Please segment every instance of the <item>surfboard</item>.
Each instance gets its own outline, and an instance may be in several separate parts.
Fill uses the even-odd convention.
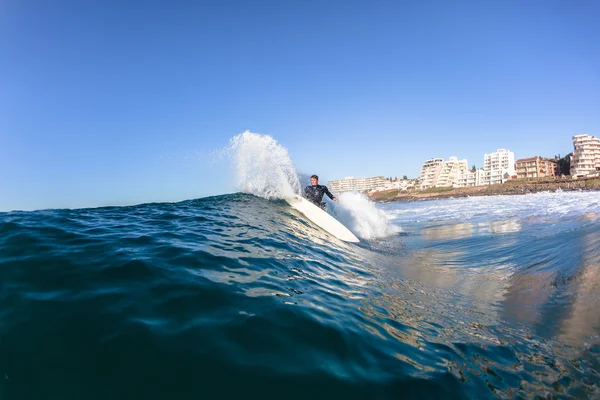
[[[329,233],[341,240],[349,242],[359,242],[359,240],[352,232],[336,219],[325,211],[304,198],[299,196],[293,196],[295,197],[285,199],[292,207],[300,212],[310,220]]]

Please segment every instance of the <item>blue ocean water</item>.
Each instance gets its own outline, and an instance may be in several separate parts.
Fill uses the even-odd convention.
[[[341,242],[304,219],[284,201],[240,193],[175,203],[88,209],[0,213],[0,399],[130,399],[255,397],[268,398],[526,398],[592,398],[600,396],[600,203],[597,192],[558,192],[519,196],[466,198],[374,205],[356,194],[342,195],[341,204],[331,204],[331,211],[363,239],[358,245]]]

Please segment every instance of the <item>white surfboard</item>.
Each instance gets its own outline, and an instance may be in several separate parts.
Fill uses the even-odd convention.
[[[304,198],[296,195],[295,197],[286,199],[289,204],[304,215],[310,220],[320,227],[341,240],[349,242],[359,242],[359,239],[355,235],[336,219],[325,211]]]

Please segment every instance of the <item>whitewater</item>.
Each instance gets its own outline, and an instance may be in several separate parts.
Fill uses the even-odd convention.
[[[597,192],[563,192],[374,204],[358,192],[341,194],[339,203],[329,203],[330,212],[362,239],[357,245],[341,242],[305,219],[283,200],[307,184],[295,168],[287,150],[272,137],[248,132],[233,137],[222,154],[230,163],[237,193],[174,203],[88,209],[0,213],[0,399],[234,398],[259,396],[263,398],[597,398],[600,394],[600,203]]]

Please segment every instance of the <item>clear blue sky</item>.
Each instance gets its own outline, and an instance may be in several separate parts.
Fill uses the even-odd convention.
[[[302,0],[294,1],[52,1],[4,0],[0,4],[0,210],[92,206],[189,199],[232,191],[225,166],[211,163],[210,152],[226,145],[230,137],[247,130],[272,135],[288,149],[300,173],[319,173],[324,179],[379,175],[417,176],[422,162],[431,157],[457,156],[481,167],[484,153],[507,147],[517,158],[536,155],[550,156],[572,152],[572,134],[600,134],[600,1],[351,1]]]

